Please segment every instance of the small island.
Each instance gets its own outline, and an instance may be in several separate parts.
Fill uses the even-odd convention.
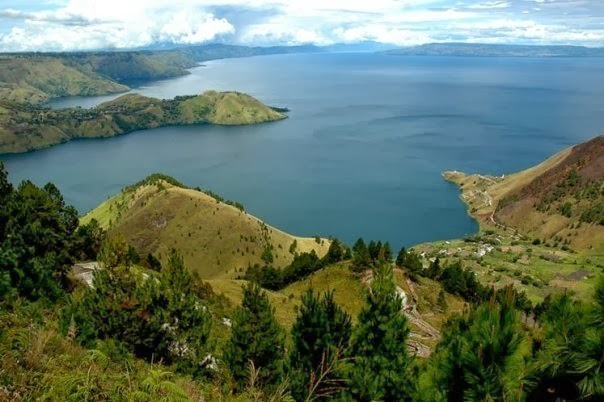
[[[208,91],[200,95],[192,96],[179,96],[173,99],[162,100],[135,94],[126,94],[114,100],[89,109],[76,108],[54,109],[0,99],[0,154],[27,152],[48,147],[77,138],[93,138],[110,137],[139,130],[166,126],[207,124],[226,125],[248,125],[280,120],[288,117],[279,109],[269,107],[249,95],[237,92],[226,92]]]

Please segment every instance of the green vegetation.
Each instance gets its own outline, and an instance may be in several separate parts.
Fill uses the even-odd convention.
[[[290,372],[293,396],[295,400],[324,399],[336,394],[344,388],[342,360],[343,354],[348,348],[351,335],[352,324],[350,316],[335,303],[332,292],[326,292],[323,297],[316,296],[311,288],[302,297],[302,303],[291,331],[292,346],[289,356]]]
[[[154,359],[176,364],[179,369],[186,367],[188,372],[194,373],[205,368],[201,363],[210,348],[207,344],[210,332],[211,318],[202,305],[210,291],[200,281],[196,281],[186,269],[180,256],[173,250],[167,263],[158,274],[154,272],[146,273],[132,265],[127,254],[128,249],[123,242],[118,243],[107,241],[101,253],[103,268],[94,272],[94,287],[82,289],[72,294],[63,313],[62,327],[83,345],[93,346],[97,339],[117,339],[136,356],[150,361]]]
[[[284,368],[284,334],[282,328],[275,319],[274,310],[266,294],[262,292],[259,286],[250,283],[243,290],[243,299],[240,307],[236,310],[232,325],[232,334],[225,351],[225,361],[231,372],[237,389],[242,390],[252,372],[255,377],[254,382],[255,386],[264,389],[274,389],[283,380]]]
[[[386,262],[390,263],[392,260],[392,252],[388,242],[382,244],[381,241],[370,241],[367,246],[362,238],[359,238],[352,247],[353,260],[352,261],[352,269],[357,272],[361,272],[372,267],[374,267]]]
[[[349,354],[354,359],[349,373],[350,381],[350,393],[353,400],[364,401],[386,400],[391,401],[413,401],[414,389],[411,372],[411,360],[407,351],[406,340],[409,334],[407,319],[401,312],[403,308],[403,302],[396,290],[391,266],[383,265],[376,269],[371,286],[371,291],[367,293],[365,306],[359,315],[357,325],[354,330]]]
[[[507,176],[497,177],[474,174],[469,176],[459,172],[445,172],[444,177],[460,186],[462,191],[461,197],[468,206],[471,216],[477,219],[483,230],[492,230],[502,234],[518,233],[532,238],[544,239],[543,243],[555,244],[587,254],[601,257],[604,253],[604,244],[601,240],[604,236],[604,174],[600,161],[604,148],[604,136],[600,136],[562,151],[535,167]]]
[[[443,255],[430,244],[399,251],[395,264],[388,243],[357,241],[351,253],[341,242],[284,237],[275,243],[276,230],[254,219],[258,251],[269,248],[274,257],[288,255],[292,261],[280,268],[296,279],[278,292],[265,291],[252,282],[235,280],[225,272],[204,283],[196,266],[187,266],[185,255],[171,249],[159,259],[133,245],[110,225],[108,234],[90,217],[79,227],[72,207],[66,206],[59,191],[50,184],[41,189],[26,181],[14,189],[0,164],[0,272],[2,292],[0,303],[0,400],[110,400],[307,401],[314,400],[405,401],[512,401],[601,400],[604,396],[602,371],[604,344],[604,275],[591,263],[595,279],[581,294],[554,291],[535,305],[526,305],[521,293],[510,284],[496,291],[468,268],[470,262],[480,264],[498,247],[530,247],[538,251],[552,249],[528,239],[513,239],[514,245],[494,245],[499,235],[495,230],[443,246],[494,247],[479,257]],[[154,174],[108,202],[97,214],[123,225],[153,203],[167,199],[173,209],[180,198],[206,205],[211,217],[217,211],[241,218],[245,213],[165,176]],[[89,283],[70,266],[76,261],[99,260]],[[563,257],[550,252],[537,259],[549,263]],[[321,258],[304,247],[323,247],[327,248]],[[295,242],[299,254],[292,256],[287,248]],[[157,214],[151,224],[167,227]],[[185,209],[179,221],[193,220]],[[219,220],[225,230],[231,221]]]
[[[137,130],[172,125],[214,124],[229,125],[255,124],[286,118],[283,114],[276,112],[250,96],[235,92],[221,92],[209,91],[197,96],[181,96],[171,100],[162,100],[129,94],[91,109],[52,109],[16,103],[8,101],[0,101],[0,153],[15,153],[29,151],[68,141],[74,138],[85,138],[108,137],[131,132]]]
[[[309,253],[314,251],[319,258],[327,253],[331,242],[325,239],[319,245],[311,238],[295,237],[270,226],[243,211],[239,202],[218,201],[224,199],[211,192],[189,188],[171,177],[155,174],[134,185],[126,187],[122,192],[106,201],[82,218],[81,222],[85,224],[94,219],[112,235],[121,235],[143,255],[151,254],[165,264],[172,248],[177,248],[183,257],[185,265],[196,271],[203,279],[234,278],[241,276],[246,267],[265,264],[261,257],[268,248],[273,257],[272,267],[282,268],[290,264],[295,256],[287,249],[295,240],[299,253]]]
[[[340,261],[350,252],[348,248],[336,239],[333,239],[327,252],[323,258],[319,258],[314,250],[309,253],[305,252],[294,255],[293,260],[288,266],[282,269],[275,268],[269,265],[260,266],[259,264],[248,267],[243,278],[249,281],[255,282],[266,289],[279,290],[290,284],[301,280],[305,278],[328,265],[334,264]],[[263,259],[266,264],[272,263],[272,258],[268,262],[263,253]],[[270,252],[269,248],[266,249]]]
[[[197,65],[201,61],[233,57],[241,57],[268,54],[311,51],[316,49],[311,46],[254,47],[219,45],[185,47],[173,50],[157,51],[91,52],[57,53],[38,54],[34,53],[5,54],[0,57],[0,98],[23,104],[41,104],[53,98],[68,96],[94,96],[128,91],[130,85],[140,82],[170,78],[189,74],[188,69]],[[286,110],[276,110],[281,113]]]
[[[92,71],[87,71],[58,57],[33,55],[1,55],[0,60],[0,98],[5,100],[22,104],[40,104],[52,98],[64,96],[92,96],[123,92],[127,91],[128,87],[113,81]]]
[[[57,299],[62,295],[68,284],[68,275],[72,264],[78,259],[94,258],[98,250],[98,246],[103,235],[94,220],[85,226],[78,228],[77,211],[72,207],[66,205],[60,192],[51,182],[41,189],[29,181],[24,181],[15,189],[8,181],[4,165],[0,162],[0,295],[2,299],[19,296],[34,300],[41,298]]]

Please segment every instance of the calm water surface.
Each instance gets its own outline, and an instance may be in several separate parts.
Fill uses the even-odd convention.
[[[531,166],[559,150],[604,131],[604,59],[570,59],[403,57],[368,54],[297,54],[212,61],[192,70],[189,76],[158,82],[136,90],[145,95],[165,98],[212,89],[245,91],[269,104],[290,107],[289,120],[248,127],[221,127],[213,126],[173,127],[142,131],[110,139],[76,141],[28,154],[0,157],[5,161],[13,182],[28,178],[40,184],[51,181],[57,184],[69,201],[83,213],[126,186],[154,172],[164,172],[191,186],[201,186],[243,203],[248,211],[285,230],[301,235],[333,235],[351,243],[359,236],[390,241],[395,248],[424,241],[458,237],[474,232],[478,226],[468,218],[455,186],[440,179],[441,171],[453,169],[494,174],[508,173]],[[63,99],[53,102],[53,107],[92,106],[113,97]]]

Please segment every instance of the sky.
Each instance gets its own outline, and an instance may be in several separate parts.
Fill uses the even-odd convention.
[[[251,45],[281,45],[351,43],[371,41],[400,46],[407,46],[435,42],[501,43],[528,44],[564,44],[594,46],[604,46],[604,0],[0,0],[0,51],[61,51],[149,47],[154,45],[220,43]]]

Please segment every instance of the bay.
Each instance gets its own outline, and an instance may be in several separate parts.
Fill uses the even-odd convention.
[[[199,93],[209,89],[246,91],[269,105],[291,108],[288,120],[254,126],[228,127],[209,126],[171,127],[142,131],[108,139],[79,140],[27,154],[1,156],[14,183],[27,178],[39,184],[52,181],[61,189],[67,201],[84,213],[124,187],[154,172],[168,173],[188,185],[211,189],[227,198],[242,202],[249,212],[282,229],[298,235],[334,235],[350,244],[357,238],[389,240],[394,248],[426,241],[460,237],[477,231],[477,225],[468,217],[456,187],[440,178],[443,171],[452,169],[498,175],[527,168],[566,147],[603,133],[604,60],[596,58],[485,58],[463,57],[403,57],[366,53],[326,53],[280,55],[210,61],[192,70],[190,75],[137,88],[136,93],[163,98]],[[52,102],[51,107],[90,107],[114,97],[61,98]]]

